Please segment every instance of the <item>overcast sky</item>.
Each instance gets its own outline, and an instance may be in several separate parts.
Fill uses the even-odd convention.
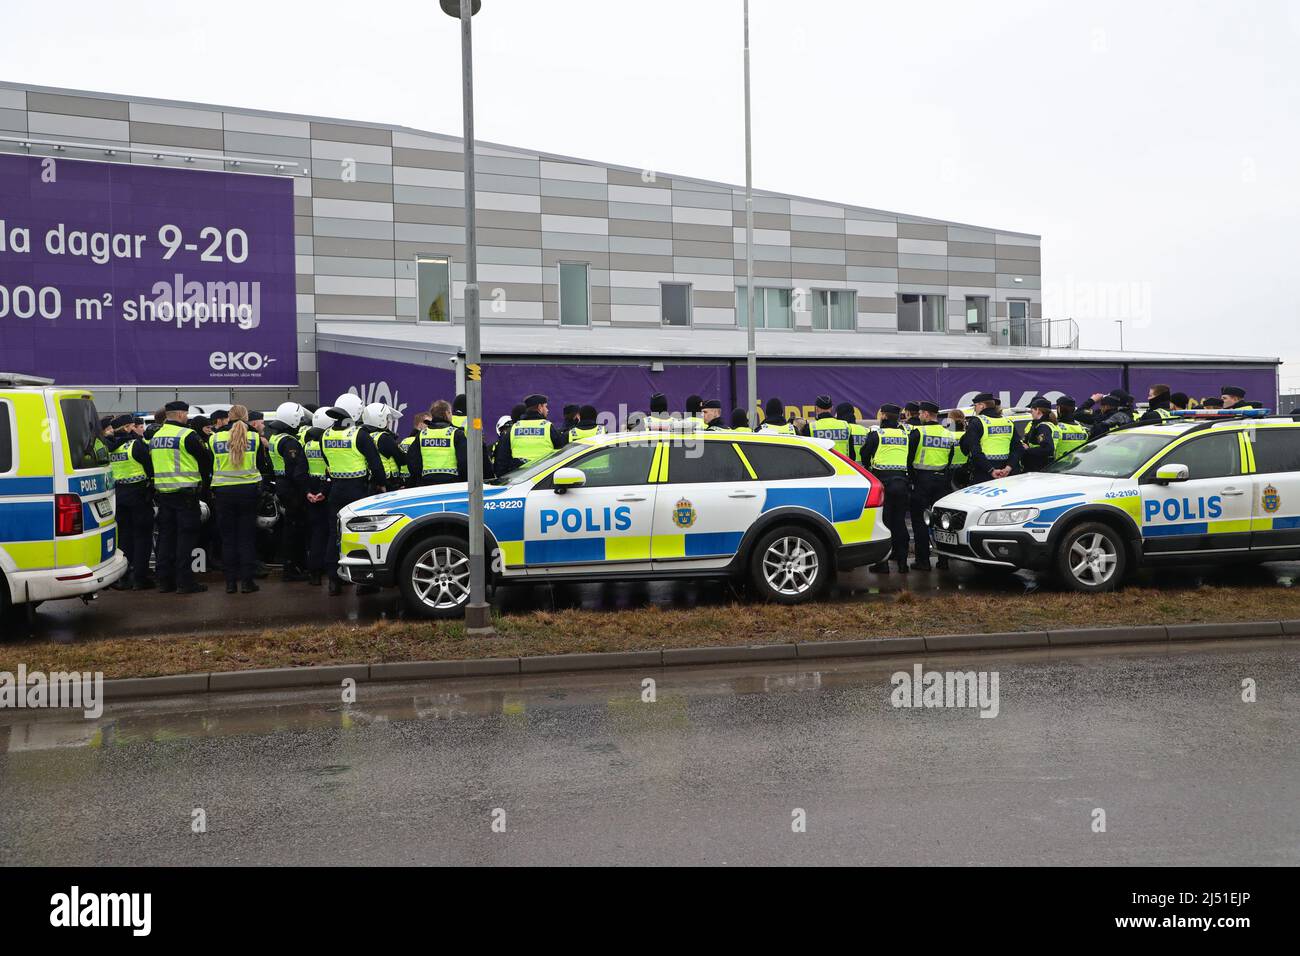
[[[1045,315],[1079,319],[1084,348],[1118,348],[1121,317],[1127,348],[1283,357],[1282,385],[1300,390],[1300,308],[1294,288],[1300,258],[1300,0],[1092,0],[1085,4],[999,0],[983,3],[912,0],[906,3],[753,0],[751,7],[755,187],[1043,235]],[[0,76],[17,82],[384,122],[455,134],[461,131],[458,30],[432,0],[316,0],[312,3],[65,0],[56,6],[7,4],[0,39]],[[714,180],[744,183],[741,0],[486,0],[475,22],[476,118],[479,139]]]

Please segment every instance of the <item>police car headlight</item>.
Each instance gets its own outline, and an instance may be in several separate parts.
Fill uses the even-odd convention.
[[[345,525],[349,531],[367,533],[382,531],[388,528],[401,519],[403,515],[391,514],[376,514],[350,518]]]
[[[1039,510],[1035,508],[1017,508],[1015,509],[1003,509],[988,511],[980,519],[979,523],[983,525],[1018,525],[1034,520],[1039,516]]]

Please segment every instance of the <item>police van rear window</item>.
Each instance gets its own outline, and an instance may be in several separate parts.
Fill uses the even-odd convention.
[[[74,469],[85,469],[106,466],[109,460],[107,449],[99,434],[99,417],[93,401],[85,398],[64,398],[59,401],[64,426],[63,430],[65,445]]]
[[[769,481],[828,477],[834,474],[832,466],[811,450],[791,444],[747,442],[740,446],[759,480]]]
[[[1256,472],[1261,474],[1291,472],[1300,472],[1300,427],[1285,427],[1283,428],[1265,428],[1252,430],[1248,435],[1252,435],[1254,460]]]

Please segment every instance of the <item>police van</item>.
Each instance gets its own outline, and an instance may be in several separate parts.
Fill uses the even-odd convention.
[[[1192,413],[1112,432],[1071,452],[1043,470],[970,486],[938,500],[929,517],[935,550],[948,557],[984,565],[1052,572],[1071,590],[1112,591],[1138,566],[1282,560],[1300,558],[1300,419],[1253,410],[1236,414]]]
[[[864,469],[835,450],[831,440],[771,434],[706,431],[693,433],[633,432],[585,437],[485,487],[486,549],[492,556],[493,583],[731,576],[748,579],[759,594],[778,603],[796,604],[821,595],[837,571],[888,560],[890,536],[882,521],[883,487]],[[353,582],[399,587],[411,611],[431,618],[459,615],[468,599],[467,486],[461,483],[400,490],[360,500],[340,511],[340,575]]]
[[[113,583],[127,571],[127,559],[117,548],[114,490],[108,452],[100,436],[99,417],[90,391],[53,386],[50,380],[0,372],[0,618],[19,605],[36,605],[43,601],[88,595]]]

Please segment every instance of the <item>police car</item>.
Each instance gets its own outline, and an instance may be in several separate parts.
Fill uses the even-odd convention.
[[[572,580],[593,581],[685,577],[745,577],[762,596],[787,605],[809,600],[823,593],[837,570],[885,561],[891,547],[881,516],[884,489],[872,475],[834,450],[831,440],[709,430],[695,433],[633,432],[585,437],[485,487],[485,525],[494,583]],[[460,614],[468,598],[467,485],[461,483],[401,490],[360,500],[340,511],[340,575],[353,582],[399,587],[411,611],[434,618]]]
[[[938,501],[929,515],[932,539],[939,554],[979,564],[1051,572],[1077,592],[1114,590],[1137,566],[1293,559],[1300,556],[1300,419],[1253,410],[1237,414],[1198,414],[1119,430],[1078,448],[1040,472],[1027,473],[967,487]]]
[[[51,387],[50,380],[0,372],[0,619],[17,605],[38,605],[41,601],[86,595],[112,584],[128,570],[125,555],[118,550],[113,483],[108,452],[100,438],[99,418],[91,393],[83,389]]]

